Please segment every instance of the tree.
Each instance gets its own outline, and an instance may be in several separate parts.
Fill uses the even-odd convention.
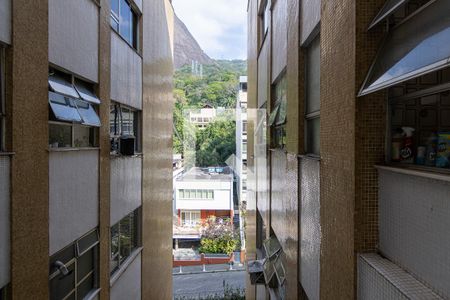
[[[196,166],[200,167],[217,166],[224,166],[226,160],[230,155],[235,154],[236,149],[235,140],[235,120],[218,119],[211,123],[203,130],[199,130],[197,133],[196,156]]]

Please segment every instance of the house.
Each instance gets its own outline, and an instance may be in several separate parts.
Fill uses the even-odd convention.
[[[176,179],[175,186],[175,207],[178,213],[178,225],[182,227],[196,227],[208,218],[212,216],[224,218],[232,218],[234,214],[233,205],[233,183],[234,177],[232,171],[229,167],[212,167],[206,168],[194,167]]]

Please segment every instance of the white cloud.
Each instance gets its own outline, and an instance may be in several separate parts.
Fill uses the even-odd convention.
[[[179,18],[183,21],[202,48],[210,57],[220,59],[246,59],[246,42],[247,20],[246,7],[247,9],[247,0],[173,0],[173,4],[175,11]]]

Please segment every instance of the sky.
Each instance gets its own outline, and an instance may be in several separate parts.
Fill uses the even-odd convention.
[[[184,23],[200,45],[203,50],[212,58],[217,59],[246,59],[247,52],[246,47],[247,17],[246,13],[247,5],[247,0],[174,0],[172,1],[175,12]]]

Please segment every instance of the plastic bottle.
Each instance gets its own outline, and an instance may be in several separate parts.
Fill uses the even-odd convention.
[[[415,129],[411,127],[402,127],[404,137],[403,146],[401,150],[400,149],[401,162],[404,163],[414,163],[413,142],[413,133]]]
[[[403,143],[403,134],[401,129],[397,129],[393,135],[392,137],[391,156],[391,160],[394,162],[400,162],[401,160],[400,151],[402,147]]]
[[[436,155],[438,138],[437,134],[433,132],[429,137],[427,141],[427,147],[426,156],[425,165],[430,166],[435,166],[436,164]]]

